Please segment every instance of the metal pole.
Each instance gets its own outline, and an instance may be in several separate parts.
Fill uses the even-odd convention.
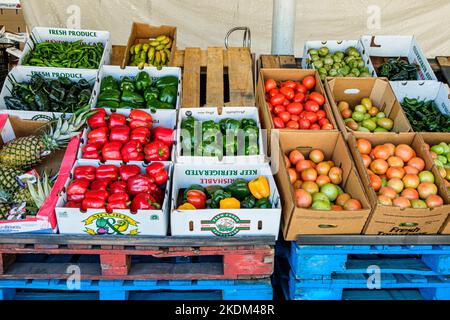
[[[296,0],[273,0],[273,15],[272,38],[272,55],[294,55],[294,45],[296,13]]]

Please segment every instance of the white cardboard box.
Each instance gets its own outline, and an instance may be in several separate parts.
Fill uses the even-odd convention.
[[[417,80],[437,80],[436,76],[423,52],[419,46],[414,36],[388,36],[378,35],[376,36],[362,36],[361,39],[366,49],[369,56],[386,57],[407,57],[409,62],[417,64],[420,67],[417,75]]]
[[[97,43],[102,43],[104,47],[104,51],[99,65],[99,69],[103,65],[109,64],[111,60],[112,50],[112,45],[110,41],[110,32],[106,31],[88,30],[81,30],[60,28],[34,27],[27,39],[22,57],[19,61],[19,65],[22,65],[24,59],[28,53],[33,50],[35,43],[39,43],[47,41],[60,42],[74,42],[82,40],[86,43],[94,44]]]
[[[5,81],[0,94],[0,112],[6,112],[12,115],[16,115],[24,119],[30,119],[37,115],[47,115],[51,116],[53,112],[39,112],[27,111],[7,110],[6,107],[4,98],[11,95],[13,88],[13,83],[16,82],[20,83],[29,81],[34,74],[39,74],[48,79],[56,79],[61,76],[66,77],[75,82],[85,78],[91,85],[93,87],[96,82],[97,76],[97,70],[79,69],[49,68],[44,68],[28,66],[17,66],[12,69]],[[88,103],[92,103],[94,96],[93,92]],[[61,116],[61,113],[53,113],[57,116]]]
[[[176,155],[176,163],[183,163],[198,164],[203,163],[210,164],[257,163],[263,163],[267,160],[265,154],[266,146],[262,137],[262,130],[257,107],[223,107],[221,113],[219,113],[219,109],[213,107],[211,108],[186,108],[180,109],[178,123]],[[182,122],[190,116],[193,116],[198,121],[207,121],[212,120],[217,123],[224,119],[231,118],[229,119],[240,120],[247,118],[256,121],[259,129],[259,137],[258,141],[259,145],[259,155],[247,156],[243,155],[233,156],[224,156],[221,160],[217,157],[184,156],[182,154],[181,135],[182,137],[181,126]]]
[[[172,236],[220,237],[259,236],[273,236],[278,237],[281,217],[281,200],[269,164],[236,164],[231,167],[224,165],[207,165],[177,164],[174,167],[172,194],[171,229]],[[185,189],[195,184],[205,186],[216,185],[227,186],[231,184],[238,178],[243,178],[249,181],[263,175],[269,180],[271,192],[270,200],[273,205],[273,209],[246,209],[232,210],[210,209],[190,211],[183,211],[177,210],[177,200],[181,189]]]
[[[129,235],[136,236],[140,235],[157,236],[166,236],[169,222],[170,188],[172,181],[172,164],[168,162],[164,162],[166,169],[169,173],[170,177],[166,187],[164,203],[161,210],[141,210],[136,214],[132,214],[130,210],[117,210],[112,213],[108,213],[103,210],[88,209],[84,214],[79,209],[67,208],[63,208],[67,200],[67,194],[62,192],[56,207],[56,215],[58,223],[59,232],[62,234],[79,234],[95,236],[106,234],[100,232],[97,222],[100,220],[106,221],[108,226],[114,226],[105,228],[109,231],[107,235]],[[73,170],[77,167],[83,165],[91,165],[97,167],[102,165],[100,162],[82,160],[76,162],[73,168],[70,176],[65,186],[66,190],[72,180],[73,174]],[[138,165],[142,170],[145,174],[145,164],[142,163]],[[123,230],[117,231],[113,229],[118,225]]]
[[[450,116],[450,91],[448,85],[440,82],[434,81],[408,81],[402,82],[396,81],[398,82],[390,82],[396,96],[400,103],[402,103],[405,97],[412,98],[410,99],[416,98],[420,100],[430,100],[434,101],[441,112],[446,115]]]
[[[365,63],[365,66],[369,69],[369,73],[374,77],[376,77],[376,73],[367,51],[363,44],[361,40],[327,40],[323,41],[317,40],[319,41],[306,41],[304,51],[302,62],[302,69],[315,69],[313,65],[308,64],[307,60],[312,58],[311,57],[308,52],[311,49],[319,49],[325,46],[330,50],[330,53],[334,53],[337,51],[344,51],[350,47],[355,47],[360,53]]]

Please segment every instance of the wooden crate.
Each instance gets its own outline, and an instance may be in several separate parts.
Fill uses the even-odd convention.
[[[171,65],[175,67],[181,67],[183,70],[183,83],[182,108],[194,108],[206,106],[210,107],[225,106],[255,106],[254,81],[254,66],[251,51],[247,48],[232,48],[226,49],[218,47],[211,47],[206,50],[198,48],[189,48],[177,51]]]
[[[299,68],[297,62],[296,58],[294,56],[286,55],[281,56],[271,55],[261,55],[259,60],[259,64],[260,68]]]

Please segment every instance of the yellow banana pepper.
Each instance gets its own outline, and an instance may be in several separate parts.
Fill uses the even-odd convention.
[[[270,186],[268,181],[267,178],[261,176],[256,179],[252,180],[248,185],[249,189],[251,193],[255,198],[259,200],[267,198],[271,197],[270,196]]]

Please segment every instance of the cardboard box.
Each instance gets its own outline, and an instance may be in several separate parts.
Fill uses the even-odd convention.
[[[276,177],[283,204],[283,220],[282,227],[285,241],[296,241],[298,235],[345,234],[361,234],[371,212],[371,208],[357,171],[342,135],[337,132],[330,133],[322,131],[305,133],[299,132],[280,132],[280,146],[278,171]],[[319,149],[324,152],[327,160],[332,160],[336,166],[343,169],[343,182],[340,186],[355,199],[359,200],[363,206],[363,210],[336,212],[297,208],[295,204],[294,189],[290,181],[285,165],[284,154],[288,155],[293,149],[299,149],[306,157],[312,149]]]
[[[51,116],[54,114],[59,117],[63,113],[41,112],[22,111],[12,110],[7,110],[5,102],[5,97],[11,96],[12,91],[15,83],[29,82],[34,74],[39,74],[48,79],[56,79],[61,76],[69,78],[72,82],[77,82],[82,79],[87,80],[91,85],[91,89],[93,89],[97,78],[97,71],[95,70],[80,69],[80,70],[75,69],[53,68],[46,68],[23,66],[18,66],[13,68],[6,79],[0,94],[0,112],[6,112],[12,115],[16,115],[23,119],[31,119],[35,116],[45,114]],[[88,103],[92,103],[94,96],[93,92]]]
[[[171,226],[172,236],[220,237],[224,238],[246,236],[271,236],[278,237],[281,217],[281,206],[280,197],[269,164],[236,164],[231,167],[224,165],[206,165],[176,164],[174,170],[171,219]],[[232,209],[228,210],[212,209],[189,211],[177,210],[181,190],[196,184],[204,186],[216,185],[227,186],[233,183],[238,177],[250,181],[260,176],[265,176],[269,181],[271,192],[270,200],[273,205],[272,209]]]
[[[125,54],[122,66],[124,68],[129,65],[131,57],[130,52],[131,47],[136,44],[141,43],[148,43],[150,38],[155,38],[159,36],[164,35],[168,36],[173,39],[173,44],[171,50],[171,56],[167,65],[170,66],[176,51],[176,46],[177,28],[173,26],[162,25],[160,26],[155,26],[148,24],[135,22],[133,23]]]
[[[370,98],[375,106],[387,115],[388,118],[394,120],[394,126],[392,132],[412,132],[413,130],[394,93],[388,80],[384,78],[331,78],[329,77],[325,83],[326,90],[337,122],[340,129],[346,139],[348,138],[348,134],[354,130],[347,128],[338,108],[338,103],[342,101],[347,101],[352,108],[361,103],[362,98]]]
[[[439,208],[416,209],[410,208],[403,210],[393,206],[378,206],[377,195],[373,188],[370,187],[370,181],[361,156],[357,148],[357,139],[364,138],[371,142],[373,147],[387,143],[391,143],[395,145],[406,144],[412,147],[416,152],[418,157],[421,157],[425,161],[426,165],[425,169],[433,172],[436,177],[440,175],[430,156],[424,149],[424,142],[420,134],[414,133],[401,133],[397,134],[387,133],[374,134],[370,133],[362,133],[358,132],[350,135],[348,140],[348,144],[361,178],[373,210],[370,218],[365,228],[364,234],[377,235],[412,235],[437,234],[450,213],[450,203],[444,198],[445,205]],[[442,190],[442,180],[436,179],[436,183],[440,191]]]
[[[29,217],[25,220],[7,220],[9,221],[0,220],[0,234],[29,233],[52,233],[57,231],[57,223],[55,213],[55,208],[58,198],[58,194],[70,172],[72,166],[76,159],[76,151],[79,145],[79,138],[75,137],[66,148],[57,151],[47,158],[36,168],[39,173],[45,170],[50,171],[54,174],[58,173],[58,178],[54,185],[50,194],[41,209],[35,217]],[[6,114],[0,114],[0,121],[1,133],[0,146],[16,138],[28,136],[36,133],[36,130],[45,125],[45,122],[32,121],[22,119],[16,116],[9,116]]]
[[[63,208],[67,201],[67,195],[64,190],[60,193],[58,202],[56,208],[56,213],[59,231],[62,234],[75,234],[96,236],[103,235],[111,235],[118,236],[123,235],[136,236],[140,235],[157,236],[167,236],[167,231],[169,218],[170,188],[171,182],[172,164],[168,162],[164,162],[166,169],[170,174],[165,193],[165,198],[161,210],[140,210],[136,214],[132,214],[130,210],[117,210],[111,213],[105,212],[106,210],[90,209],[83,213],[80,209],[67,208]],[[76,162],[70,174],[65,183],[65,191],[73,179],[73,171],[77,166],[90,165],[97,167],[103,164],[98,162],[81,160]],[[100,221],[106,222],[108,227],[101,227],[98,225]],[[141,169],[144,174],[146,165],[142,163],[138,165]],[[106,163],[110,165],[115,163]]]
[[[360,53],[362,57],[366,64],[365,66],[369,69],[369,73],[374,77],[376,77],[376,73],[369,56],[363,43],[361,40],[327,40],[325,41],[306,41],[304,49],[303,57],[302,62],[302,69],[315,69],[314,66],[308,63],[308,60],[311,60],[311,56],[308,53],[310,49],[319,49],[322,47],[328,47],[330,53],[334,53],[338,51],[344,51],[350,47],[355,47]]]
[[[392,58],[404,57],[411,63],[417,64],[419,67],[417,74],[417,80],[437,80],[436,76],[423,52],[419,46],[414,36],[400,36],[378,35],[376,36],[362,36],[361,39],[374,66],[376,72],[380,65],[386,61],[386,58]]]
[[[181,141],[182,134],[181,130],[177,130],[177,140],[176,159],[177,163],[196,164],[202,163],[211,164],[222,164],[263,163],[266,161],[265,152],[266,148],[262,136],[262,131],[257,108],[253,107],[225,107],[221,108],[194,108],[190,109],[186,108],[182,108],[179,113],[178,128],[181,128],[181,123],[190,116],[194,117],[198,121],[202,122],[212,120],[218,123],[222,120],[228,118],[236,120],[249,119],[256,121],[259,131],[259,136],[258,140],[259,148],[259,154],[248,156],[244,155],[230,156],[225,155],[221,158],[216,157],[188,156],[183,155],[182,150],[183,149]]]
[[[36,43],[39,43],[47,41],[58,42],[75,42],[81,40],[86,43],[93,44],[98,43],[102,43],[104,47],[104,51],[99,65],[99,69],[103,65],[109,64],[111,60],[112,46],[110,40],[110,34],[108,31],[86,30],[82,30],[58,28],[38,27],[34,27],[28,38],[24,48],[22,57],[19,61],[19,65],[22,65],[24,59],[30,51],[34,49]]]
[[[447,84],[435,81],[409,81],[405,82],[391,82],[391,85],[396,96],[399,102],[402,103],[405,97],[410,98],[416,98],[420,100],[431,100],[435,102],[439,110],[444,114],[450,116],[450,90]]]
[[[11,32],[18,33],[22,33],[27,32],[27,27],[24,16],[23,11],[19,6],[19,8],[15,7],[8,7],[0,5],[0,19],[1,25],[5,26],[6,31]]]
[[[261,69],[256,94],[256,102],[261,116],[263,129],[267,130],[269,157],[271,153],[271,141],[276,140],[276,137],[271,137],[275,127],[273,123],[273,119],[265,98],[265,88],[264,84],[267,79],[273,79],[277,81],[285,81],[290,80],[297,81],[301,81],[308,76],[314,76],[316,79],[316,86],[314,90],[320,93],[325,97],[326,101],[323,107],[329,120],[333,125],[336,130],[328,131],[331,132],[338,132],[338,127],[336,122],[324,87],[317,71],[311,69],[307,70],[295,69]],[[309,130],[301,130],[281,129],[282,132],[312,132]]]

